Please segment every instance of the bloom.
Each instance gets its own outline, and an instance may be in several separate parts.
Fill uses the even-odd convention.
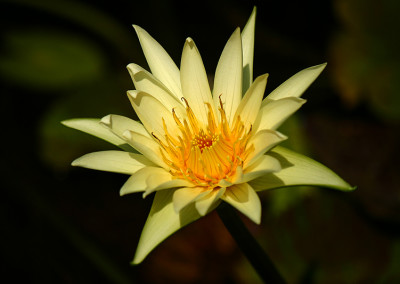
[[[299,72],[285,82],[263,100],[268,74],[262,75],[253,80],[253,64],[255,8],[242,33],[238,27],[228,41],[222,53],[216,69],[213,89],[211,93],[201,56],[193,40],[189,37],[184,45],[179,69],[161,45],[140,27],[134,26],[150,69],[151,73],[135,64],[129,64],[128,69],[136,89],[128,92],[128,98],[142,123],[117,115],[109,115],[101,119],[74,119],[62,122],[68,126],[95,135],[119,146],[125,151],[105,151],[87,154],[71,163],[76,166],[127,174],[131,176],[121,189],[121,195],[142,191],[144,197],[156,191],[152,208],[143,230],[133,263],[140,263],[153,248],[175,231],[215,209],[221,201],[229,203],[256,223],[261,223],[261,203],[256,191],[294,185],[315,185],[347,190],[353,188],[327,168],[313,160],[276,145],[287,138],[276,130],[283,121],[298,109],[305,101],[299,97],[323,70],[326,64],[317,65]]]

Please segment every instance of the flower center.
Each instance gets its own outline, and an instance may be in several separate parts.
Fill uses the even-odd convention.
[[[221,99],[219,108],[220,116],[219,122],[215,119],[211,105],[207,103],[208,111],[208,123],[206,127],[202,126],[198,121],[186,99],[182,98],[186,105],[187,118],[182,121],[177,117],[175,111],[172,110],[173,117],[181,133],[169,133],[164,120],[163,121],[166,143],[162,141],[155,136],[161,147],[161,152],[164,162],[171,167],[171,174],[177,178],[182,178],[187,179],[201,186],[212,188],[218,186],[219,181],[223,179],[231,181],[237,172],[237,168],[242,166],[247,157],[254,147],[247,147],[247,143],[251,135],[251,127],[246,131],[239,115],[235,119],[234,123],[231,127],[227,120]]]
[[[217,139],[217,136],[215,135],[212,136],[208,134],[204,133],[203,129],[201,129],[199,134],[195,135],[191,143],[192,143],[192,147],[198,147],[200,150],[202,154],[203,152],[203,148],[210,148]]]

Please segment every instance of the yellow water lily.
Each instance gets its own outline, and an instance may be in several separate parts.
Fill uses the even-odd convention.
[[[128,92],[128,97],[141,123],[120,115],[109,115],[101,119],[75,119],[63,121],[65,125],[99,137],[121,147],[124,151],[113,150],[91,153],[75,160],[71,165],[131,175],[120,191],[121,195],[143,191],[143,197],[156,192],[151,210],[142,233],[133,263],[139,263],[163,240],[179,229],[215,209],[221,201],[229,203],[257,224],[261,222],[261,203],[256,191],[298,185],[310,185],[328,187],[344,190],[352,190],[351,186],[326,167],[311,159],[276,145],[288,138],[275,130],[306,101],[299,97],[324,69],[326,64],[317,65],[303,70],[294,75],[263,99],[268,75],[262,75],[253,80],[253,62],[255,15],[255,8],[242,32],[237,28],[224,47],[215,72],[214,86],[211,91],[201,56],[193,40],[189,37],[184,45],[179,69],[161,45],[140,27],[134,26],[151,72],[135,64],[129,64],[128,69],[136,89]]]

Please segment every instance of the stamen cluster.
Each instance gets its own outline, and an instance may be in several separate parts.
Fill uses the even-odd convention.
[[[251,127],[246,131],[245,127],[239,116],[236,116],[234,123],[230,126],[225,113],[221,99],[219,108],[220,116],[219,123],[215,118],[211,105],[207,102],[208,112],[208,123],[204,127],[197,119],[186,99],[182,98],[186,105],[186,109],[187,119],[179,120],[173,108],[172,113],[173,117],[180,131],[180,135],[173,135],[168,132],[167,126],[163,119],[163,123],[165,134],[165,142],[163,142],[155,136],[161,147],[161,152],[164,162],[171,167],[171,174],[177,178],[183,178],[202,186],[209,188],[217,187],[220,180],[232,181],[237,171],[238,167],[243,167],[243,164],[250,152],[254,150],[254,146],[246,147],[251,136]]]

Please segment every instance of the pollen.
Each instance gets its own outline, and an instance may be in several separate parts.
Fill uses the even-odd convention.
[[[200,186],[211,188],[218,186],[219,181],[223,179],[229,181],[231,181],[235,175],[238,167],[242,167],[247,156],[252,151],[252,147],[248,147],[248,141],[251,136],[251,128],[246,130],[244,125],[239,116],[235,117],[235,122],[230,124],[227,120],[221,99],[220,104],[218,109],[220,114],[218,121],[215,117],[210,103],[206,103],[208,110],[208,118],[207,125],[200,124],[185,98],[182,99],[186,105],[186,119],[179,119],[173,108],[172,113],[175,122],[179,129],[179,133],[170,133],[163,119],[163,124],[165,135],[165,143],[153,134],[160,145],[162,157],[164,161],[171,169],[171,174],[177,178],[181,178],[189,180]]]
[[[215,135],[212,136],[207,134],[201,129],[199,134],[194,137],[191,143],[192,143],[192,147],[198,147],[202,153],[204,148],[208,148],[212,147],[213,143],[217,140],[217,136]]]

